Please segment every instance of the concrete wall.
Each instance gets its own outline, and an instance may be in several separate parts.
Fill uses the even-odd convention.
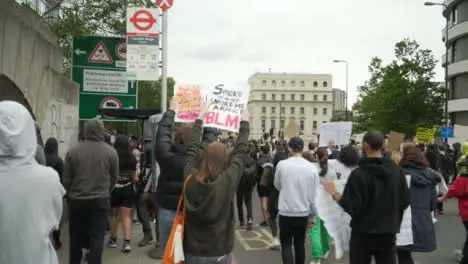
[[[0,86],[0,100],[14,100],[24,104],[31,111],[39,126],[41,136],[43,141],[52,136],[57,138],[61,143],[60,152],[63,153],[78,140],[78,85],[60,74],[61,52],[57,46],[57,39],[47,26],[43,25],[36,15],[18,6],[14,0],[0,0],[0,75],[5,85],[10,80],[11,84]]]

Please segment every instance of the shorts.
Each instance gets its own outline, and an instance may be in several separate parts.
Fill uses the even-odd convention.
[[[269,189],[267,187],[259,185],[257,185],[257,190],[259,198],[260,197],[268,197],[269,195]]]
[[[111,208],[125,207],[126,208],[133,208],[135,203],[135,192],[133,183],[128,185],[123,187],[114,188],[114,189],[111,194]]]

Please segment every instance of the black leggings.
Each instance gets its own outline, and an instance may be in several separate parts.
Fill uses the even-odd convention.
[[[411,251],[397,248],[397,252],[398,264],[414,264],[414,260],[413,260]]]
[[[462,250],[463,256],[462,260],[458,263],[461,264],[468,264],[468,222],[463,222],[463,224],[465,228],[466,235],[465,236],[465,242]]]
[[[280,215],[279,219],[280,235],[280,240],[282,252],[282,256],[283,264],[305,264],[305,243],[306,233],[308,222],[308,217],[289,217]],[[294,253],[293,255],[292,247],[294,244]]]
[[[243,222],[244,220],[244,216],[243,205],[245,202],[245,205],[247,209],[247,221],[252,220],[253,218],[252,200],[252,196],[253,188],[249,188],[241,187],[237,189],[237,205],[238,215],[239,221]]]
[[[278,236],[278,227],[276,219],[278,215],[278,204],[279,194],[271,192],[269,197],[268,198],[268,204],[269,220],[269,224],[272,234],[273,238]]]

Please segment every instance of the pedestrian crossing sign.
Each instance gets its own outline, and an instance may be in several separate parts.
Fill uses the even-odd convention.
[[[112,64],[113,62],[113,60],[106,47],[103,42],[100,41],[96,46],[93,51],[90,55],[88,59],[88,62],[93,63],[99,63]]]

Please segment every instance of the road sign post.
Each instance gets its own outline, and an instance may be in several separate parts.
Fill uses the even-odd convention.
[[[79,96],[79,120],[86,120],[91,119],[98,116],[98,108],[131,109],[137,108],[137,84],[133,81],[128,81],[126,70],[126,42],[124,38],[103,37],[93,36],[73,38],[72,61],[72,80],[76,82],[80,85]],[[103,120],[114,121],[127,121],[129,120],[106,117],[102,117]]]
[[[156,0],[156,4],[162,9],[162,63],[162,72],[161,77],[162,81],[161,84],[162,88],[161,97],[161,108],[164,113],[167,109],[167,65],[168,61],[167,57],[168,53],[168,17],[167,10],[173,6],[174,0]]]
[[[157,9],[151,8],[137,8],[133,7],[127,9],[127,72],[134,74],[135,78],[130,80],[141,80],[154,81],[159,80],[159,41],[158,14]]]

